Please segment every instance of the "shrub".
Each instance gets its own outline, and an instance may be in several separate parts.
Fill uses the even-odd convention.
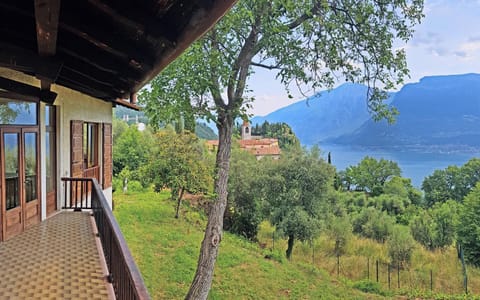
[[[380,242],[385,242],[391,233],[394,222],[393,218],[385,214],[386,213],[372,207],[369,207],[362,210],[358,216],[354,219],[353,224],[353,231],[365,237],[374,239]]]
[[[351,237],[352,231],[352,227],[347,217],[336,217],[332,219],[328,228],[328,234],[331,239],[335,242],[334,248],[334,252],[336,256],[340,256],[345,254],[347,248],[347,244]]]
[[[480,181],[468,196],[467,194],[464,200],[464,206],[461,210],[460,215],[460,226],[458,226],[458,242],[462,245],[467,262],[476,266],[480,266],[480,200]]]
[[[381,289],[381,284],[377,282],[373,282],[369,280],[360,280],[362,281],[358,281],[353,284],[353,287],[363,292],[368,293],[376,294],[380,295],[385,296],[385,292]]]
[[[397,265],[404,267],[409,264],[415,244],[415,243],[408,229],[405,227],[398,225],[393,227],[392,233],[388,240],[388,253],[390,257],[392,264]]]

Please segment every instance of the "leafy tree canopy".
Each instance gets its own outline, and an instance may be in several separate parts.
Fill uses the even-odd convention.
[[[278,139],[279,145],[281,149],[294,148],[300,148],[300,142],[290,126],[287,124],[282,122],[278,123],[270,123],[266,121],[261,125],[256,124],[256,125],[252,127],[252,135],[256,135],[261,136],[268,138],[274,138]]]
[[[425,178],[422,184],[422,189],[425,193],[425,206],[430,207],[437,203],[443,203],[450,199],[454,200],[458,202],[462,202],[463,198],[471,191],[480,180],[480,158],[472,158],[467,163],[460,167],[456,166],[450,166],[442,170],[435,170],[432,175]]]
[[[257,235],[258,227],[263,218],[259,197],[260,185],[259,179],[262,173],[261,162],[256,159],[254,155],[241,149],[237,146],[232,149],[230,176],[228,184],[228,206],[224,216],[224,225],[225,229],[245,237],[251,240],[255,240]]]
[[[480,266],[480,190],[480,183],[477,183],[476,187],[464,198],[464,205],[460,212],[459,220],[460,220],[458,228],[458,241],[464,250],[464,253],[466,261],[476,266]]]
[[[117,119],[113,124],[113,137],[114,141],[113,154],[113,174],[117,175],[125,168],[133,172],[134,179],[139,179],[136,172],[139,168],[147,163],[149,153],[152,143],[152,139],[151,132],[147,130],[143,131],[138,130],[135,124],[129,126],[125,123]]]
[[[320,227],[320,218],[327,194],[327,192],[333,181],[334,169],[319,157],[319,152],[315,148],[308,152],[302,152],[283,156],[280,160],[271,162],[262,180],[263,192],[263,196],[266,201],[265,205],[271,222],[274,225],[288,238],[287,258],[290,258],[293,248],[295,239],[303,241],[309,240],[317,234]]]
[[[207,193],[211,187],[212,183],[212,172],[209,168],[207,161],[204,157],[207,153],[202,144],[194,134],[187,132],[178,134],[171,130],[161,130],[155,136],[154,141],[154,145],[151,150],[148,162],[142,169],[143,175],[154,184],[156,192],[168,187],[171,192],[171,198],[177,202],[176,211],[176,217],[178,218],[180,203],[185,192],[194,193]]]
[[[379,195],[384,192],[384,186],[387,181],[395,177],[400,177],[401,173],[401,170],[396,162],[384,159],[377,160],[374,158],[367,156],[356,166],[351,166],[346,169],[344,177],[346,177],[349,185],[353,185],[355,189],[365,191],[374,196]],[[350,190],[350,187],[346,188]]]

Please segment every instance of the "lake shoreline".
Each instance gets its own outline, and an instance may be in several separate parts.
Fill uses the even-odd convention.
[[[468,151],[459,151],[458,146],[455,152],[453,148],[447,151],[433,148],[409,147],[403,147],[403,146],[375,148],[354,146],[337,144],[324,144],[318,145],[322,153],[322,155],[326,160],[329,152],[333,163],[332,164],[336,167],[338,171],[343,170],[350,166],[357,165],[366,155],[378,159],[385,159],[394,161],[398,164],[402,171],[402,176],[411,179],[414,186],[420,188],[424,178],[430,175],[436,170],[444,169],[451,165],[461,166],[473,157],[480,157],[480,149],[476,150],[468,148]]]

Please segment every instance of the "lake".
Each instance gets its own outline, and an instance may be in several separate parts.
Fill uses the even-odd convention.
[[[370,150],[353,148],[349,146],[322,144],[320,148],[326,160],[329,151],[331,154],[332,164],[336,166],[337,170],[343,170],[347,167],[353,165],[357,165],[366,155],[379,159],[383,158],[397,162],[402,171],[402,176],[408,178],[412,179],[412,184],[416,187],[420,188],[424,178],[432,174],[435,169],[444,169],[448,166],[453,165],[461,166],[473,157],[480,157],[480,153],[429,153],[404,150],[406,151]]]

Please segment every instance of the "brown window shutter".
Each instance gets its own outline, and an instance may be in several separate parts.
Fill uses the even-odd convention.
[[[72,120],[71,123],[71,177],[78,178],[83,177],[83,121],[76,120]]]
[[[112,154],[112,144],[113,139],[112,136],[112,124],[108,123],[103,123],[103,180],[103,187],[104,189],[108,188],[112,186],[113,161]]]

